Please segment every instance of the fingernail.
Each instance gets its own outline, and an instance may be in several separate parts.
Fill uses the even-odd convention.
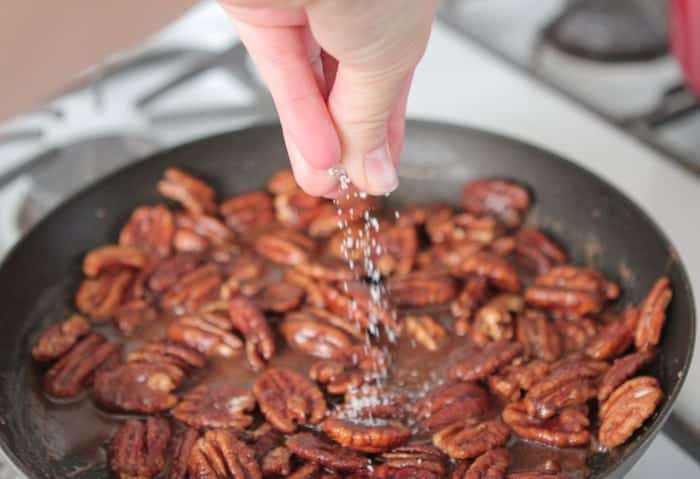
[[[365,170],[367,181],[371,191],[367,192],[373,194],[382,194],[394,191],[398,186],[398,177],[392,160],[388,142],[381,147],[372,151],[365,156]]]

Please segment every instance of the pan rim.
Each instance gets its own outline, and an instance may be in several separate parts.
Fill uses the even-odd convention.
[[[663,407],[657,412],[652,424],[648,426],[630,449],[610,466],[600,478],[620,470],[629,469],[649,446],[668,418],[688,375],[695,347],[697,323],[695,301],[691,282],[682,257],[664,231],[648,213],[644,208],[613,184],[581,165],[557,153],[531,143],[525,140],[479,128],[469,126],[418,118],[414,118],[407,121],[407,138],[413,128],[458,134],[467,132],[471,135],[510,145],[560,164],[578,175],[582,175],[611,191],[623,202],[625,207],[649,225],[650,229],[677,258],[677,264],[688,303],[689,337],[688,352],[682,359],[682,367],[672,390],[666,394],[667,398]],[[279,133],[280,127],[278,122],[262,122],[245,128],[218,133],[190,142],[183,143],[159,152],[142,157],[131,163],[86,186],[63,201],[27,232],[8,252],[0,265],[0,272],[4,269],[11,258],[18,253],[24,242],[38,234],[53,217],[117,177],[139,167],[143,163],[222,137],[233,135],[250,135],[263,132]],[[6,462],[18,473],[28,478],[38,477],[14,454],[4,434],[0,434],[0,454],[6,458]]]

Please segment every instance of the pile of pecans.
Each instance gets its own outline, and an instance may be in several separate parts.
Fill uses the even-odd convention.
[[[111,470],[120,478],[339,478],[567,478],[556,464],[530,471],[513,471],[509,449],[515,438],[558,448],[596,446],[610,449],[625,443],[654,413],[664,397],[657,379],[641,372],[654,361],[672,292],[667,278],[659,278],[643,301],[617,313],[609,308],[620,294],[619,287],[599,272],[570,264],[566,252],[542,231],[522,226],[532,200],[526,187],[497,178],[472,181],[464,187],[460,213],[443,204],[407,208],[393,220],[381,220],[372,239],[338,230],[338,222],[360,234],[366,213],[379,208],[376,198],[351,194],[338,205],[304,194],[286,169],[270,178],[267,191],[249,192],[218,203],[213,188],[178,168],[169,168],[157,190],[177,206],[156,205],[137,207],[121,231],[117,245],[100,246],[86,254],[82,267],[85,278],[74,296],[77,313],[44,331],[32,349],[33,358],[43,369],[45,393],[57,399],[80,398],[87,389],[97,405],[108,412],[139,415],[125,421],[112,438],[109,453]],[[419,388],[395,381],[394,355],[426,353],[447,367]],[[257,377],[248,389],[231,382],[198,380],[213,361],[230,361],[244,355]],[[372,300],[362,260],[367,251],[383,276],[390,307]],[[378,325],[410,340],[412,350],[386,348],[388,336],[371,334]],[[286,349],[308,357],[304,370],[271,362]],[[160,339],[127,347],[148,324],[160,326]],[[95,331],[111,320],[123,345]]]

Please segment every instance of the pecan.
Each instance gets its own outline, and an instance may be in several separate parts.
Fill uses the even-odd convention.
[[[501,447],[505,444],[509,436],[509,428],[498,420],[491,420],[483,422],[478,422],[472,419],[463,419],[440,430],[433,435],[432,440],[434,445],[454,459],[467,459],[477,457],[492,449]]]
[[[445,203],[438,202],[436,203],[425,205],[415,205],[406,207],[400,210],[397,222],[400,224],[405,225],[421,226],[425,225],[429,219],[442,215],[445,212],[451,213],[450,207]]]
[[[539,274],[544,274],[555,265],[560,265],[566,263],[568,259],[566,252],[556,243],[541,231],[523,228],[519,230],[515,236],[515,252],[519,260],[526,266],[532,269]]]
[[[170,323],[167,334],[170,340],[184,345],[208,356],[218,356],[224,358],[229,358],[235,355],[243,346],[241,340],[231,332],[231,324],[228,319],[212,313],[208,313],[197,316],[183,316]]]
[[[387,282],[387,288],[391,299],[397,306],[417,306],[419,307],[433,305],[442,304],[453,299],[457,292],[455,282],[447,275],[422,272],[414,272],[405,275],[392,277]]]
[[[299,286],[286,282],[280,281],[266,285],[257,299],[257,303],[262,310],[280,313],[285,313],[296,309],[301,303],[305,294],[305,290]]]
[[[429,445],[417,444],[408,444],[410,445],[401,446],[381,454],[379,458],[383,466],[389,468],[389,473],[384,477],[411,477],[427,479],[431,478],[436,479],[444,477],[447,471],[445,458],[441,451],[434,447]]]
[[[515,328],[513,315],[522,311],[524,303],[520,296],[511,294],[501,294],[492,299],[478,310],[473,325],[469,328],[470,336],[475,343],[482,346],[491,341],[504,340],[512,340]]]
[[[540,419],[529,416],[525,404],[521,401],[508,404],[502,412],[502,417],[505,423],[521,438],[551,446],[560,447],[576,447],[586,445],[590,440],[590,433],[588,429],[590,422],[587,416],[587,406],[565,408],[556,415],[547,419]]]
[[[624,353],[633,343],[635,330],[639,321],[639,310],[636,308],[627,308],[619,318],[615,318],[602,327],[596,335],[591,339],[586,348],[585,351],[588,356],[595,359],[609,359]]]
[[[253,393],[258,402],[261,411],[270,424],[282,432],[291,433],[295,431],[298,425],[319,423],[325,415],[326,405],[323,395],[319,389],[306,378],[290,370],[276,369],[268,369],[258,377],[253,387]]]
[[[288,477],[288,479],[326,479],[326,475],[321,476],[322,467],[317,464],[309,462],[301,465],[291,473]],[[336,476],[331,476],[335,479]]]
[[[98,320],[111,317],[125,299],[134,277],[132,272],[125,270],[113,272],[106,272],[94,278],[85,279],[81,284],[76,293],[75,300],[76,305],[79,311],[92,319]]]
[[[512,473],[507,475],[504,479],[567,479],[570,477],[560,472],[534,471],[522,471],[524,472]]]
[[[429,256],[422,258],[417,258],[417,264],[422,265],[422,269],[445,269],[452,274],[456,276],[464,276],[461,272],[461,265],[470,257],[484,250],[484,245],[475,241],[467,240],[454,243],[445,243],[436,245],[426,252]]]
[[[226,272],[228,276],[221,289],[221,298],[227,300],[240,293],[248,296],[252,296],[258,293],[261,286],[265,286],[265,274],[266,270],[264,260],[255,254],[245,252],[229,262],[225,267]]]
[[[401,390],[395,387],[380,385],[370,385],[366,384],[356,388],[348,390],[345,394],[345,402],[342,407],[337,408],[335,412],[338,417],[353,419],[374,419],[378,418],[389,419],[404,419],[405,406],[408,404],[408,396]]]
[[[293,269],[289,269],[285,271],[283,280],[288,283],[300,287],[304,290],[306,303],[318,308],[325,308],[325,301],[317,282],[310,277],[303,274]]]
[[[167,448],[171,433],[170,426],[164,418],[150,417],[144,422],[134,419],[127,420],[118,430],[112,439],[110,449],[110,467],[120,478],[149,479],[159,474],[165,468]]]
[[[80,393],[87,382],[91,380],[93,373],[105,363],[117,357],[121,350],[121,345],[109,342],[99,334],[91,333],[79,342],[72,348],[46,372],[44,379],[44,390],[53,396],[66,398],[74,396]]]
[[[153,321],[157,318],[157,312],[149,302],[142,300],[133,300],[118,308],[114,313],[113,322],[121,332],[126,335],[131,335],[141,324]]]
[[[456,363],[449,370],[449,377],[452,379],[458,379],[464,381],[468,381],[484,379],[494,372],[503,365],[507,364],[522,352],[522,346],[517,343],[512,343],[504,341],[495,341],[480,349],[470,348],[466,349],[459,357]]]
[[[199,438],[199,433],[196,429],[188,428],[180,432],[175,438],[171,462],[165,479],[186,479],[189,459],[192,450],[195,443]]]
[[[258,237],[255,242],[255,249],[260,255],[273,262],[283,265],[295,265],[307,262],[308,258],[308,253],[305,249],[289,239],[273,234],[265,234]]]
[[[507,292],[516,293],[520,290],[521,284],[518,274],[514,267],[503,258],[493,253],[485,252],[478,252],[465,258],[456,268],[455,273],[460,276],[466,276],[475,275],[485,277],[492,286]]]
[[[514,228],[521,224],[530,206],[530,194],[526,188],[511,181],[500,179],[482,179],[467,183],[464,187],[462,195],[462,205],[465,210],[474,214],[494,216],[507,227]]]
[[[188,229],[178,228],[175,232],[173,239],[173,246],[177,253],[201,253],[206,251],[209,246],[208,240],[204,237]]]
[[[172,411],[173,416],[181,422],[196,428],[231,428],[239,430],[244,429],[252,423],[253,418],[246,413],[252,411],[255,407],[255,398],[249,393],[229,384],[219,384],[214,386],[204,385],[198,386],[184,394],[180,402]]]
[[[297,271],[303,275],[323,281],[351,281],[354,277],[354,273],[348,267],[347,261],[338,259],[331,259],[323,258],[318,260],[310,260],[306,262],[297,264],[296,267]]]
[[[234,238],[233,232],[220,220],[214,216],[204,215],[194,215],[190,213],[182,212],[178,212],[175,216],[175,224],[177,228],[191,231],[203,238],[209,243],[214,245],[229,244]]]
[[[164,174],[164,179],[158,182],[157,187],[159,193],[169,199],[178,202],[187,210],[195,214],[211,214],[216,211],[215,191],[203,181],[198,179],[178,168],[174,167],[169,167]]]
[[[415,341],[430,351],[437,351],[447,338],[447,332],[441,324],[429,315],[422,315],[418,316],[409,316],[405,318],[406,331],[412,338]]]
[[[652,363],[656,356],[655,350],[645,350],[636,353],[632,353],[615,360],[610,368],[602,378],[598,392],[597,398],[601,404],[610,396],[615,389],[638,372],[642,368]]]
[[[488,395],[482,387],[474,383],[465,382],[463,383],[448,383],[433,390],[414,405],[414,411],[423,428],[434,431],[465,418],[477,418],[486,412],[489,406],[489,400]]]
[[[490,243],[497,237],[503,233],[503,229],[494,217],[477,216],[467,213],[456,215],[449,215],[442,211],[436,216],[429,218],[426,224],[426,229],[432,243],[436,244],[445,243],[454,243],[464,241],[472,241],[483,244]]]
[[[319,286],[323,295],[327,308],[332,312],[344,318],[348,318],[350,322],[359,325],[363,330],[376,327],[377,324],[382,324],[391,329],[397,329],[395,313],[393,310],[375,302],[369,297],[365,298],[362,294],[357,294],[357,291],[352,291],[348,288],[348,295],[327,284],[320,284]]]
[[[386,372],[388,361],[385,354],[378,348],[359,346],[350,349],[350,354],[341,359],[332,359],[319,361],[313,364],[309,371],[309,375],[311,379],[325,385],[329,394],[343,394],[352,389],[357,388],[366,382]]]
[[[340,359],[345,358],[347,353],[354,341],[342,330],[332,325],[319,322],[314,316],[307,311],[288,314],[279,328],[288,345],[293,348],[315,357]]]
[[[78,339],[84,336],[90,332],[91,327],[87,320],[79,315],[73,314],[66,320],[51,326],[43,332],[32,349],[32,356],[35,361],[42,362],[52,361],[62,356],[77,343]]]
[[[163,205],[139,207],[133,211],[129,220],[119,234],[119,245],[136,247],[148,255],[164,258],[170,256],[172,240],[174,232],[174,222],[172,213]]]
[[[270,193],[274,195],[291,193],[299,189],[298,185],[291,169],[284,169],[275,173],[268,179],[267,188]]]
[[[377,236],[376,241],[379,247],[374,256],[374,259],[381,272],[386,275],[393,273],[401,275],[409,273],[412,269],[418,250],[418,237],[414,226],[392,226],[394,227],[381,229]]]
[[[323,199],[309,195],[299,188],[289,192],[276,195],[273,199],[277,220],[282,224],[288,227],[297,229],[302,228],[306,228],[313,220],[317,218],[323,205]]]
[[[615,447],[626,442],[643,423],[652,415],[663,399],[663,393],[656,378],[648,376],[639,376],[625,382],[611,393],[609,397],[599,408],[599,417],[601,421],[598,438],[601,445],[607,448]]]
[[[255,191],[234,197],[225,201],[220,204],[219,211],[228,227],[236,232],[244,234],[268,224],[274,220],[274,214],[272,198],[265,191]]]
[[[324,309],[313,307],[306,307],[299,311],[299,314],[295,315],[289,314],[290,317],[311,319],[321,323],[325,323],[335,327],[341,330],[355,338],[362,340],[365,340],[365,329],[362,328],[361,325],[345,317],[335,314]]]
[[[672,298],[672,293],[669,279],[665,277],[661,277],[655,283],[645,299],[641,304],[639,310],[639,320],[635,335],[635,345],[638,350],[644,349],[658,345],[660,339],[661,333],[666,317],[665,311]]]
[[[568,353],[577,352],[583,349],[589,342],[592,338],[598,334],[599,328],[597,321],[588,317],[578,318],[572,320],[562,317],[554,318],[554,324],[562,339],[564,352]]]
[[[322,424],[322,428],[326,435],[346,448],[369,453],[376,453],[391,449],[407,441],[411,435],[411,430],[400,422],[395,420],[379,418],[364,419],[360,418],[353,420],[332,416],[325,419]]]
[[[543,313],[533,310],[526,310],[522,315],[518,317],[517,326],[517,340],[523,345],[523,354],[528,357],[534,357],[551,362],[556,360],[562,355],[562,343],[561,338],[557,329],[548,319]]]
[[[488,294],[488,284],[485,278],[481,277],[468,278],[463,290],[455,300],[451,304],[450,309],[455,320],[454,325],[455,332],[459,335],[465,335],[470,328],[472,317],[480,306],[485,301]]]
[[[128,362],[109,369],[98,371],[95,378],[94,389],[94,397],[96,402],[108,410],[149,414],[169,410],[177,403],[178,399],[172,392],[184,377],[183,371],[175,365],[165,363],[155,364],[140,362]]]
[[[530,388],[524,400],[525,405],[529,414],[534,417],[547,418],[552,416],[565,407],[583,404],[597,395],[597,380],[608,370],[609,366],[606,362],[580,358],[565,360],[554,366],[548,376]]]
[[[168,289],[161,299],[160,304],[163,309],[172,311],[178,314],[185,312],[196,312],[201,306],[217,297],[222,283],[221,275],[218,267],[213,264],[208,264],[200,267],[182,276],[178,282]]]
[[[262,472],[258,463],[255,458],[253,450],[235,436],[233,432],[225,430],[211,430],[195,442],[190,455],[188,471],[190,479],[262,479]]]
[[[186,347],[176,344],[164,342],[155,342],[153,343],[147,343],[130,353],[126,360],[130,362],[142,362],[154,364],[171,364],[186,372],[191,370],[203,368],[206,363],[206,358],[196,351]]]
[[[517,361],[510,365],[504,367],[496,374],[489,376],[488,383],[490,390],[496,395],[508,401],[515,401],[520,399],[523,391],[529,390],[534,384],[542,379],[549,374],[550,366],[546,361],[537,359],[523,364],[516,364]]]
[[[246,343],[246,352],[249,363],[253,369],[260,369],[264,366],[265,362],[270,360],[275,352],[275,339],[266,319],[259,310],[250,300],[240,296],[231,299],[229,302],[229,313],[233,326],[237,329],[244,335]]]
[[[451,479],[504,479],[510,462],[510,454],[505,448],[496,448],[486,452],[477,458],[468,468],[463,474],[454,474]]]
[[[90,251],[84,258],[82,268],[84,274],[89,277],[95,277],[108,270],[113,269],[122,269],[126,268],[141,269],[145,268],[148,263],[148,257],[140,250],[134,247],[121,245],[109,245],[96,248]]]
[[[272,475],[278,475],[287,476],[291,471],[291,451],[285,447],[277,447],[268,452],[261,460],[260,463],[262,471],[265,476]]]
[[[155,266],[148,280],[148,285],[149,289],[157,293],[165,291],[175,284],[184,276],[196,269],[201,260],[200,255],[184,253],[175,255],[160,262]]]
[[[363,468],[368,464],[368,460],[361,454],[355,451],[339,446],[316,434],[305,432],[301,432],[288,437],[285,444],[288,449],[292,451],[295,455],[309,462],[340,471],[351,471]]]

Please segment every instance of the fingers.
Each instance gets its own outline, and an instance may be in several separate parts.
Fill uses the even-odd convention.
[[[388,139],[392,156],[392,161],[395,166],[398,166],[401,156],[404,144],[406,117],[408,99],[413,76],[413,71],[405,81],[402,90],[391,114],[388,123]]]
[[[283,126],[283,135],[290,161],[293,173],[297,183],[306,193],[315,196],[332,196],[337,189],[338,185],[337,179],[327,169],[315,169],[308,164],[304,159],[285,128]]]

